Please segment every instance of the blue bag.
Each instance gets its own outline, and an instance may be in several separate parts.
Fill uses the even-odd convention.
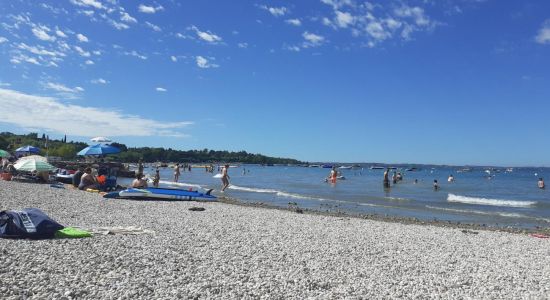
[[[53,238],[56,231],[64,228],[64,227],[52,219],[39,209],[33,208],[28,208],[21,211],[10,210],[2,211],[0,213],[0,238],[19,238],[44,239]]]

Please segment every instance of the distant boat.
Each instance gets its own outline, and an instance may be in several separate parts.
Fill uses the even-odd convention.
[[[470,172],[473,170],[470,168],[463,168],[456,171],[459,173],[466,172]]]
[[[340,166],[339,169],[352,169],[352,166]]]
[[[309,165],[310,168],[318,168],[321,166],[319,165]]]
[[[377,166],[371,166],[370,169],[375,170],[380,170],[385,169],[385,167]]]
[[[509,173],[513,172],[514,169],[512,168],[507,168],[505,172]]]
[[[323,167],[321,168],[332,168],[333,166],[334,165],[325,164],[321,166]]]

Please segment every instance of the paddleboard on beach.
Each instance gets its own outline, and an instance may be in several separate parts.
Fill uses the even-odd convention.
[[[216,201],[216,197],[210,194],[211,190],[207,191],[206,193],[202,193],[197,191],[190,191],[178,189],[154,188],[148,188],[142,189],[131,188],[121,191],[108,193],[103,196],[105,198],[116,199],[120,198],[135,199],[167,200],[197,200]]]

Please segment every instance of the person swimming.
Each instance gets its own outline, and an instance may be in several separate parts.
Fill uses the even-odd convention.
[[[433,187],[435,191],[439,190],[439,187],[438,180],[434,180],[433,185]]]

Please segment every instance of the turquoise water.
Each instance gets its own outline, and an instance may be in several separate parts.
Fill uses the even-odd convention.
[[[538,177],[550,178],[550,168],[516,168],[512,170],[499,169],[473,168],[468,172],[459,172],[460,168],[440,167],[426,168],[415,171],[397,170],[404,175],[404,179],[388,189],[384,189],[382,183],[383,170],[371,170],[369,165],[349,170],[345,169],[340,170],[346,179],[333,184],[324,182],[330,169],[292,166],[267,166],[243,165],[229,170],[231,185],[223,194],[247,202],[260,202],[288,208],[289,203],[296,203],[299,207],[325,211],[412,217],[427,220],[435,219],[454,222],[523,227],[550,226],[550,191],[537,188]],[[214,188],[219,195],[222,181],[203,169],[195,168],[190,172],[182,172],[179,182],[172,184],[173,170],[165,167],[161,172],[161,184],[165,186],[198,189]],[[439,191],[433,191],[433,179],[438,179],[440,187]],[[152,177],[154,170],[147,167],[144,172]],[[447,178],[452,173],[456,181],[448,183]]]

